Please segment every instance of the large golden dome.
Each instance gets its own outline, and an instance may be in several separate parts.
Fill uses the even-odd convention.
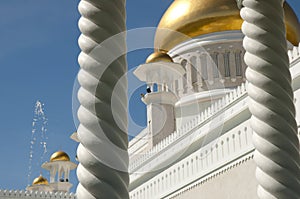
[[[58,151],[54,153],[53,153],[50,158],[50,162],[59,161],[70,161],[70,159],[67,153],[66,153],[62,151]]]
[[[48,185],[48,182],[46,178],[44,178],[41,174],[40,176],[34,179],[32,185]]]
[[[168,51],[176,45],[184,41],[194,37],[210,33],[233,30],[240,30],[243,21],[240,16],[236,1],[237,0],[175,0],[166,11],[161,20],[158,26],[158,30],[156,34],[154,48]],[[293,45],[298,45],[300,38],[300,26],[297,17],[291,7],[286,2],[284,5],[286,26],[287,28],[287,38]]]

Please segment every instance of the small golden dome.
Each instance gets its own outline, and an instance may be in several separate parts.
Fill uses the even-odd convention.
[[[164,51],[158,51],[153,53],[146,59],[146,63],[162,62],[173,62],[172,58]]]
[[[66,153],[62,151],[58,151],[54,153],[53,153],[50,158],[50,162],[59,161],[70,161],[70,159],[67,153]]]
[[[48,182],[46,178],[44,178],[41,174],[40,176],[34,179],[32,185],[48,185]]]
[[[175,0],[169,7],[161,19],[155,38],[154,47],[158,49],[166,50],[168,51],[178,44],[191,38],[206,34],[217,32],[235,30],[241,30],[241,26],[243,21],[240,16],[240,12],[237,6],[236,0]],[[300,38],[300,26],[297,17],[291,7],[285,2],[284,6],[286,27],[287,29],[287,38],[293,45],[298,45]]]

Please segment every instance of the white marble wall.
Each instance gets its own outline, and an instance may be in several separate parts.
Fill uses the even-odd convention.
[[[220,199],[224,198],[237,199],[259,199],[256,192],[257,182],[255,178],[255,164],[251,155],[238,161],[233,164],[228,168],[203,181],[198,181],[190,185],[170,196],[166,197],[172,199],[197,199],[201,198],[206,199]]]
[[[130,193],[130,199],[147,199],[162,198],[167,196],[171,193],[181,190],[186,186],[192,182],[200,179],[205,180],[208,174],[212,174],[218,170],[218,172],[224,171],[233,163],[238,159],[252,152],[254,148],[251,141],[252,133],[248,122],[244,122],[224,135],[220,137],[215,141],[201,148],[187,157],[173,165],[167,168],[162,172],[154,177],[150,180],[138,187]]]

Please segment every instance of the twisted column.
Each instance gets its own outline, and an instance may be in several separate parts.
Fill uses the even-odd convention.
[[[128,156],[127,149],[128,145],[127,128],[127,78],[123,77],[127,70],[126,60],[124,55],[126,52],[125,37],[125,33],[121,33],[126,30],[125,21],[125,0],[81,0],[78,7],[79,11],[82,16],[79,21],[79,27],[82,33],[78,41],[82,51],[78,58],[79,63],[81,68],[78,74],[78,80],[81,86],[78,92],[78,98],[81,105],[78,111],[78,118],[80,122],[78,129],[78,136],[80,143],[77,151],[78,159],[80,163],[77,170],[77,174],[79,181],[76,194],[78,199],[93,199],[97,198],[118,199],[124,199],[129,198],[128,190],[129,178],[127,169],[128,167]]]
[[[291,87],[291,79],[287,51],[287,45],[285,35],[285,30],[282,0],[243,0],[243,7],[241,10],[241,15],[244,20],[242,30],[245,35],[243,44],[246,51],[244,59],[248,67],[246,71],[246,75],[248,82],[248,93],[250,97],[249,107],[252,114],[251,125],[254,131],[253,138],[253,143],[256,149],[254,159],[257,165],[256,176],[258,183],[258,194],[259,198],[264,199],[278,198],[283,199],[300,199],[299,166],[299,142],[297,136],[297,127],[295,119],[295,110],[293,102],[293,91]]]

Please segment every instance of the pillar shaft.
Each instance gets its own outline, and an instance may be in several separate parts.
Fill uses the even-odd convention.
[[[76,193],[77,199],[116,199],[124,199],[129,198],[128,189],[129,180],[128,169],[128,156],[127,149],[128,145],[127,124],[127,80],[124,76],[127,70],[127,65],[125,57],[126,49],[126,42],[125,33],[121,34],[126,29],[125,18],[125,0],[81,0],[78,7],[79,11],[82,16],[79,21],[79,27],[82,33],[78,41],[82,51],[78,58],[79,63],[81,68],[78,74],[78,80],[81,86],[78,92],[78,98],[80,102],[80,107],[78,111],[78,118],[80,122],[78,129],[78,136],[80,143],[77,152],[79,163],[77,170],[77,174],[79,181]]]
[[[259,185],[257,191],[259,198],[264,199],[278,198],[281,199],[293,199],[300,198],[299,167],[299,142],[297,136],[297,127],[295,119],[295,110],[293,102],[293,91],[291,87],[291,78],[287,53],[287,44],[285,36],[285,29],[282,4],[282,0],[243,0],[243,7],[241,10],[241,15],[244,20],[242,30],[245,35],[243,44],[246,51],[244,59],[248,67],[246,71],[246,77],[248,81],[249,107],[252,114],[251,122],[251,126],[253,130],[253,143],[256,149],[254,159],[257,165],[256,176]]]

